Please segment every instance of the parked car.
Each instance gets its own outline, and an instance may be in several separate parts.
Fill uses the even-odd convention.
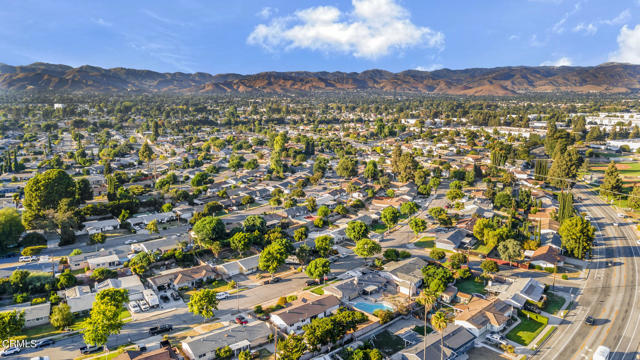
[[[18,353],[21,351],[21,348],[17,347],[10,347],[1,352],[1,356],[7,356]]]
[[[240,315],[235,318],[236,323],[243,325],[247,324],[249,322],[241,315]]]
[[[305,285],[308,286],[312,286],[318,284],[318,282],[314,279],[310,280],[305,281]]]
[[[31,262],[32,260],[32,256],[23,256],[19,257],[19,262]]]
[[[171,296],[175,301],[180,300],[180,298],[181,298],[179,294],[175,292],[173,292],[172,291]]]
[[[216,294],[216,298],[219,299],[219,300],[228,298],[231,295],[227,292],[219,292]]]
[[[497,343],[502,344],[506,344],[506,342],[504,339],[500,334],[492,333],[487,336],[488,339]]]
[[[532,304],[528,303],[526,303],[525,302],[524,307],[525,310],[533,312],[537,314],[540,314],[541,310],[536,306]]]
[[[149,330],[149,334],[152,336],[154,336],[162,333],[169,332],[173,329],[173,326],[169,324],[163,324],[163,325],[152,327]]]
[[[139,303],[140,307],[143,312],[150,310],[150,306],[143,300],[140,300]]]
[[[55,341],[51,339],[44,339],[36,342],[35,347],[38,348],[45,347],[51,345],[55,343]]]
[[[170,300],[169,296],[165,294],[161,294],[160,297],[161,300],[165,303],[169,302]]]
[[[94,346],[96,345],[90,346],[86,345],[80,348],[80,352],[84,355],[93,353],[98,352],[103,350],[103,346]]]
[[[131,311],[135,313],[139,313],[141,310],[141,309],[137,302],[133,301],[129,303],[129,307]]]
[[[591,316],[587,316],[585,319],[585,324],[590,325],[594,325],[595,323],[595,319]]]
[[[256,316],[257,318],[258,319],[264,321],[268,321],[270,319],[270,315],[268,314],[264,314]]]

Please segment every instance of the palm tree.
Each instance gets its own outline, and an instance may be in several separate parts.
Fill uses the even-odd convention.
[[[435,294],[425,289],[421,293],[417,299],[418,303],[424,306],[424,339],[423,343],[424,347],[423,352],[423,360],[426,360],[426,347],[427,325],[427,314],[432,308],[436,302],[437,298]]]
[[[441,360],[444,360],[444,348],[443,343],[444,331],[450,321],[450,319],[446,313],[442,311],[437,311],[431,318],[431,324],[434,329],[440,333],[441,337],[441,342],[440,346],[441,352]]]

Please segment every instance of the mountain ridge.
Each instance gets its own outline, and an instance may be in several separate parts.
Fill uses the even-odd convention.
[[[443,69],[431,71],[407,70],[396,73],[380,69],[372,69],[359,72],[296,71],[286,72],[269,71],[252,74],[222,73],[222,74],[170,72],[157,72],[149,70],[118,67],[108,69],[90,65],[74,67],[66,65],[37,62],[29,65],[15,66],[0,63],[0,90],[13,91],[23,91],[89,93],[113,93],[126,91],[132,92],[198,94],[243,93],[289,93],[369,91],[484,96],[511,96],[520,94],[561,92],[566,93],[627,93],[640,91],[640,65],[617,63],[606,63],[595,66],[509,66],[490,68],[473,68],[457,70]]]

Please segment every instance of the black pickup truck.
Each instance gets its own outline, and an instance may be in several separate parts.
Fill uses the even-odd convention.
[[[152,336],[154,336],[162,333],[171,331],[173,328],[173,326],[169,324],[165,324],[163,325],[149,328],[149,334]]]

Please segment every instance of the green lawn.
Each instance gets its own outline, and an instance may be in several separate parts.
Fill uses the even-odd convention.
[[[567,300],[563,297],[550,292],[546,293],[547,297],[547,300],[543,310],[551,314],[555,314],[559,311],[566,301]]]
[[[557,326],[552,326],[542,337],[536,344],[536,347],[539,347],[554,331],[555,329],[556,331]]]
[[[24,336],[29,339],[36,339],[48,337],[65,333],[65,330],[59,330],[54,327],[50,324],[44,324],[38,326],[24,329],[19,336]],[[83,322],[87,317],[83,317],[81,318],[74,318],[74,322],[69,328],[75,331],[81,330],[83,327]]]
[[[370,230],[374,231],[376,233],[381,234],[385,232],[388,228],[387,227],[384,223],[378,222],[377,222],[373,224],[372,225]]]
[[[521,322],[506,335],[508,339],[517,343],[525,346],[529,345],[534,338],[536,338],[545,327],[546,326],[544,323],[536,321],[532,319],[528,319],[526,315],[519,314],[518,317],[520,318]]]
[[[481,294],[485,294],[485,286],[483,281],[477,283],[473,278],[469,278],[462,281],[456,281],[455,285],[458,289],[460,291],[468,294],[477,293]]]
[[[387,356],[391,356],[404,348],[404,340],[398,336],[394,335],[387,331],[383,331],[375,336],[373,340],[373,346]]]
[[[433,237],[424,237],[419,240],[415,242],[414,243],[415,246],[423,248],[434,248],[435,244],[435,238]]]

